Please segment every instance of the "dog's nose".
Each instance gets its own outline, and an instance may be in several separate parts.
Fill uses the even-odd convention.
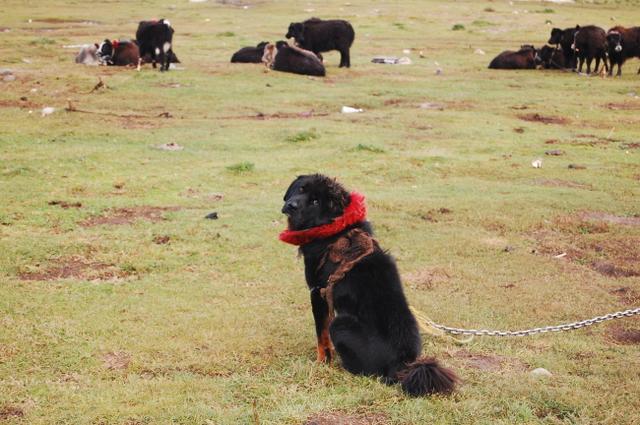
[[[282,213],[288,214],[286,213],[291,213],[297,210],[298,206],[298,203],[295,201],[287,201],[283,207],[282,209]]]

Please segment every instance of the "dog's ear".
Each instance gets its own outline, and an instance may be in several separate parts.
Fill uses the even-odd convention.
[[[341,214],[349,203],[350,198],[349,194],[343,186],[334,179],[326,178],[325,182],[327,189],[327,195],[328,207],[331,212],[338,215]]]

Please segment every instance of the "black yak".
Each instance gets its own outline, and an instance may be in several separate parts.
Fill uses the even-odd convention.
[[[561,48],[556,48],[546,45],[541,48],[537,52],[535,59],[536,61],[536,65],[540,66],[545,69],[565,69],[565,58]]]
[[[571,69],[576,69],[576,56],[573,48],[574,44],[574,37],[576,29],[574,28],[567,28],[563,30],[559,28],[553,28],[547,44],[558,45],[562,48],[562,52],[564,56],[565,67]]]
[[[603,61],[605,70],[608,70],[607,59],[606,55],[607,51],[606,33],[602,28],[592,25],[581,27],[578,25],[575,29],[573,46],[575,54],[579,61],[578,72],[582,72],[583,65],[586,59],[587,66],[586,73],[591,74],[591,64],[594,58],[596,60],[594,72],[597,73],[601,59]]]
[[[244,47],[234,53],[231,59],[230,63],[261,63],[264,54],[265,46],[269,43],[263,41],[258,44],[254,47]]]
[[[505,51],[496,56],[489,65],[489,69],[535,69],[536,65],[535,61],[536,51],[534,47],[530,45],[523,45],[518,52],[510,51]]]
[[[266,66],[278,71],[315,76],[325,76],[326,72],[324,66],[318,57],[312,52],[295,46],[291,46],[285,41],[279,41],[274,45],[270,44],[265,47],[265,52],[263,56],[263,61]]]
[[[621,26],[617,26],[610,29],[607,33],[608,52],[610,64],[609,75],[612,75],[614,63],[618,65],[617,76],[621,76],[621,67],[627,59],[635,57],[640,58],[640,27],[625,28]],[[640,68],[637,73],[640,74]]]
[[[316,18],[312,18],[301,23],[291,23],[285,36],[287,39],[294,38],[295,42],[300,48],[314,52],[322,60],[320,53],[333,50],[337,50],[341,53],[340,67],[350,67],[350,49],[355,37],[355,33],[351,24],[344,20],[323,20]]]
[[[171,26],[169,20],[161,19],[158,21],[140,21],[136,34],[136,40],[139,46],[141,57],[150,56],[154,69],[156,66],[156,62],[160,62],[160,71],[164,71],[168,70],[172,55],[172,42],[174,30]]]

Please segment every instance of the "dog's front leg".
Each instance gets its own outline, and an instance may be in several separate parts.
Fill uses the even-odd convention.
[[[330,320],[328,312],[328,306],[321,294],[320,288],[316,287],[310,291],[312,310],[315,323],[317,338],[317,361],[323,363],[330,363],[333,359],[335,351],[329,335],[329,330]]]

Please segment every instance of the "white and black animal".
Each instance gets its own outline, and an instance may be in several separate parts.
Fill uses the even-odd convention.
[[[140,21],[136,34],[136,38],[139,48],[141,57],[150,56],[153,67],[155,68],[157,62],[160,63],[160,71],[165,71],[169,69],[169,65],[171,61],[172,56],[175,57],[172,48],[174,30],[168,20],[164,19],[156,21]]]
[[[82,47],[78,53],[75,58],[75,63],[94,66],[98,65],[101,63],[100,59],[97,54],[99,46],[97,43],[92,45],[86,45]]]
[[[337,50],[341,53],[340,67],[350,67],[350,48],[353,43],[355,37],[355,33],[353,27],[348,21],[342,20],[323,20],[316,18],[312,18],[303,22],[291,23],[285,36],[287,39],[294,38],[296,44],[302,48],[314,52],[322,60],[321,52],[325,52],[333,50]]]
[[[626,28],[621,26],[617,26],[610,29],[607,33],[608,54],[610,63],[609,75],[612,75],[614,65],[618,64],[617,76],[621,76],[621,67],[627,59],[635,57],[640,58],[640,27],[636,27]],[[640,74],[640,68],[637,73]]]
[[[111,66],[138,66],[140,62],[140,55],[138,46],[134,41],[126,40],[110,40],[106,39],[97,47],[97,51],[96,53],[101,63]]]

